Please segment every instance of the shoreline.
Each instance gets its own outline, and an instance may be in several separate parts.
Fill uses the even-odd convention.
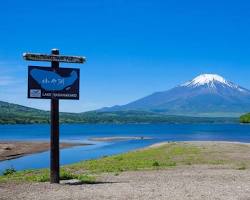
[[[25,156],[26,155],[44,152],[49,150],[50,148],[50,142],[48,141],[44,142],[46,141],[0,141],[0,162],[3,161],[14,159]],[[77,143],[61,142],[60,145],[60,149],[68,148],[76,146],[81,146],[90,145],[92,144],[82,143]]]
[[[50,148],[50,142],[48,141],[0,141],[0,162],[8,160],[10,160],[22,157],[27,155],[44,152],[49,150]],[[181,144],[208,145],[217,145],[221,144],[221,145],[225,144],[238,145],[250,145],[250,141],[249,143],[245,142],[229,141],[162,141],[164,142],[159,142],[145,147],[130,151],[132,152],[138,150],[142,150],[164,146],[164,145],[174,143]],[[153,139],[150,137],[124,137],[120,136],[122,137],[107,137],[89,138],[88,141],[103,142],[116,142],[130,140],[144,140]],[[76,146],[81,146],[92,145],[94,144],[88,143],[77,143],[65,142],[61,142],[60,145],[60,149],[68,148]]]
[[[13,159],[19,158],[27,155],[44,152],[49,150],[50,148],[50,142],[48,141],[0,141],[0,162]],[[223,145],[227,144],[236,145],[245,145],[250,146],[250,141],[249,143],[245,142],[229,141],[162,141],[164,142],[159,142],[145,147],[130,151],[131,152],[138,150],[143,150],[153,148],[157,148],[163,146],[167,144],[175,143],[179,144],[183,144],[206,145]],[[130,140],[144,140],[153,139],[150,137],[102,137],[98,138],[89,138],[88,141],[103,142],[116,142]],[[88,143],[77,143],[65,142],[61,142],[60,145],[60,149],[68,148],[76,146],[81,146],[92,145],[94,144]]]
[[[61,181],[61,184],[49,184],[49,174],[42,169],[31,171],[25,171],[0,177],[0,193],[3,194],[4,199],[22,199],[27,196],[27,199],[34,199],[38,197],[41,199],[55,200],[64,199],[77,199],[80,197],[83,199],[118,199],[122,196],[125,197],[121,199],[138,199],[145,198],[145,194],[151,199],[157,199],[161,200],[170,199],[175,200],[204,199],[219,199],[224,200],[245,199],[250,196],[250,143],[225,141],[184,141],[172,142],[162,142],[154,144],[155,149],[150,146],[126,153],[98,159],[75,163],[63,167],[64,171],[67,172],[67,179]]]
[[[114,136],[110,137],[101,137],[91,138],[87,139],[90,141],[101,142],[112,142],[119,141],[134,140],[144,140],[153,139],[152,137],[138,136],[130,136],[132,137],[126,136]]]
[[[191,141],[192,140],[188,141],[166,141],[153,144],[147,147],[141,149],[154,148],[164,146],[166,144],[175,143],[179,144],[178,143],[194,144],[198,145],[207,144],[216,144],[214,145],[220,144],[224,144],[241,145],[250,145],[250,141],[249,143],[247,142],[228,141],[219,141],[221,140],[215,141],[204,141],[200,140],[196,141]]]

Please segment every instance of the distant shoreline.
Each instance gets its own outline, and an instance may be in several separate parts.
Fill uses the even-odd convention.
[[[47,151],[50,149],[50,144],[49,142],[35,141],[0,141],[0,161],[2,161],[14,159],[27,155]],[[64,142],[60,143],[60,148],[67,148],[75,146],[80,146],[89,145],[91,144],[77,143],[69,143]]]
[[[134,137],[121,137],[123,136],[119,137],[119,136],[117,137],[101,137],[93,138],[89,138],[89,141],[104,142],[122,141],[131,140],[145,140],[152,139],[152,137],[146,137],[142,136]]]
[[[157,143],[151,145],[145,148],[155,148],[163,146],[170,143],[178,143],[176,144],[183,143],[187,144],[202,145],[219,145],[219,144],[223,145],[227,144],[236,145],[249,145],[250,147],[250,142],[244,142],[228,141],[175,141],[177,142],[173,141],[165,141]]]
[[[250,124],[248,123],[239,122],[238,118],[232,117],[225,118],[229,120],[218,120],[216,119],[221,119],[221,117],[213,118],[208,118],[212,120],[213,121],[208,121],[204,120],[203,122],[204,117],[197,117],[197,119],[201,119],[201,121],[197,120],[198,121],[185,121],[181,122],[177,121],[168,121],[160,122],[162,121],[146,122],[135,122],[137,121],[131,122],[96,122],[92,123],[86,122],[60,122],[60,125],[104,125],[138,125],[157,124],[163,125],[174,124],[178,125],[183,124],[194,124],[192,125],[199,124],[212,124],[210,125],[217,124]],[[35,123],[1,123],[0,121],[0,126],[11,125],[50,125],[50,123],[39,123],[41,122]]]

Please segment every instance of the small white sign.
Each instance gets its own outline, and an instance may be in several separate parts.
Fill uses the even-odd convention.
[[[36,98],[40,98],[41,96],[41,90],[39,89],[30,89],[30,97]]]

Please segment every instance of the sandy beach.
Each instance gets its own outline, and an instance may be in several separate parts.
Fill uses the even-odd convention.
[[[10,141],[2,142],[1,140],[0,145],[0,161],[12,159],[20,157],[25,155],[30,154],[46,151],[50,149],[50,143],[48,142],[29,142],[31,141],[24,142],[14,141]],[[60,143],[60,148],[66,148],[74,146],[84,145],[88,145],[87,144],[77,143],[66,143],[62,142],[64,143]]]

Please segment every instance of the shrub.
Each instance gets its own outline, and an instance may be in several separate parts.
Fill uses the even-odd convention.
[[[4,176],[11,175],[15,173],[17,171],[12,167],[10,168],[5,169],[5,171],[3,173]]]
[[[158,161],[154,161],[152,165],[152,166],[156,167],[160,166],[159,162]]]
[[[246,170],[247,168],[245,163],[241,163],[239,167],[236,169],[241,170]]]

